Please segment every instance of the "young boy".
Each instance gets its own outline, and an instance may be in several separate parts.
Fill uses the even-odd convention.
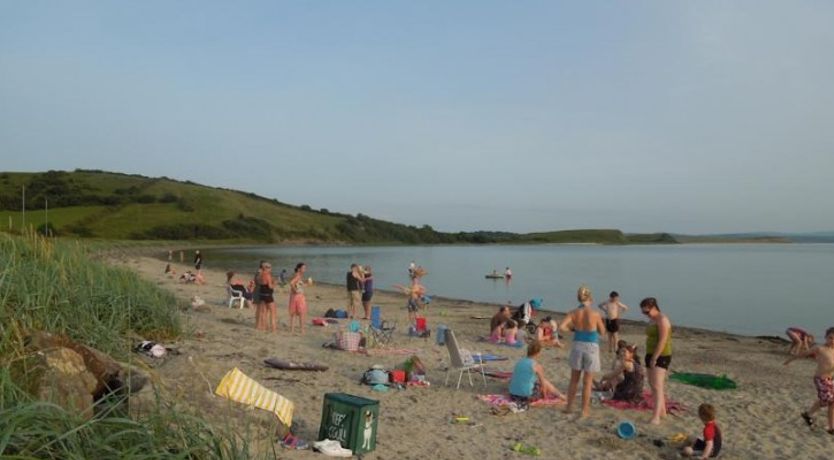
[[[606,313],[605,325],[609,340],[608,343],[608,348],[611,353],[615,352],[615,347],[618,342],[619,322],[620,313],[627,311],[629,307],[621,302],[620,303],[618,291],[611,291],[608,301],[602,303],[598,306]]]
[[[709,404],[701,404],[698,409],[698,413],[699,417],[704,424],[703,435],[697,439],[693,445],[685,447],[682,452],[684,456],[689,457],[696,454],[700,454],[699,458],[704,460],[713,457],[717,457],[721,450],[723,441],[721,431],[715,421],[715,408]]]
[[[817,364],[816,372],[814,377],[814,381],[817,391],[818,400],[805,412],[800,414],[808,426],[813,426],[814,420],[811,416],[822,407],[827,407],[828,422],[827,431],[829,434],[834,435],[834,327],[826,329],[825,338],[825,343],[814,347],[808,351],[790,358],[783,363],[786,365],[797,359],[814,356]]]

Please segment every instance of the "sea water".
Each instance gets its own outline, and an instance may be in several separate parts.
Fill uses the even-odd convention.
[[[640,321],[639,300],[652,295],[675,324],[750,335],[781,334],[787,326],[801,326],[820,337],[826,327],[834,326],[834,244],[694,244],[688,245],[605,246],[595,245],[505,245],[349,247],[341,246],[259,246],[204,250],[206,266],[239,271],[246,276],[255,272],[259,259],[272,261],[274,275],[285,269],[291,275],[296,262],[306,262],[309,276],[320,281],[343,284],[351,263],[373,266],[376,289],[392,289],[395,284],[408,284],[407,268],[412,260],[429,271],[423,282],[431,295],[487,302],[519,304],[531,298],[543,298],[546,310],[565,311],[574,307],[577,287],[584,283],[592,288],[596,302],[604,301],[612,290],[619,291],[622,301],[632,308],[623,317]],[[485,279],[485,275],[495,270],[502,274],[507,266],[512,269],[512,281]]]

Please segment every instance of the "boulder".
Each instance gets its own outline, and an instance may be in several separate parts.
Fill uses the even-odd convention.
[[[147,375],[133,368],[127,368],[100,351],[73,341],[65,336],[55,335],[36,330],[25,338],[26,359],[17,367],[15,380],[32,394],[40,399],[52,402],[69,410],[73,410],[86,415],[92,415],[94,404],[108,394],[114,392],[121,394],[133,393],[141,389],[148,381]]]

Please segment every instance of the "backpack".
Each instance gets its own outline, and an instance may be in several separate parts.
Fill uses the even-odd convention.
[[[336,312],[335,310],[331,308],[332,309],[328,309],[324,315],[325,318],[336,318]]]
[[[380,384],[384,385],[388,385],[389,381],[389,377],[387,372],[384,370],[371,368],[364,372],[362,377],[360,381],[361,384],[365,384],[373,386]]]

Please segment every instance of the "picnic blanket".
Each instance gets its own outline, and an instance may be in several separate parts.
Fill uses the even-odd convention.
[[[496,407],[507,406],[514,403],[508,394],[484,394],[482,395],[477,395],[478,399],[487,403],[492,406]],[[560,406],[566,403],[564,399],[557,397],[549,397],[540,399],[530,402],[530,407],[545,407]]]
[[[237,367],[226,373],[214,392],[219,396],[244,404],[274,413],[283,424],[288,427],[292,424],[294,405],[291,401],[266,388],[240,371]]]
[[[622,410],[652,411],[654,407],[654,402],[650,391],[645,391],[641,401],[637,402],[610,400],[603,401],[603,404],[609,407]],[[681,403],[671,400],[667,398],[666,403],[666,408],[668,413],[677,412],[681,412],[686,410],[685,406]]]
[[[472,356],[475,362],[479,362],[479,357],[481,362],[498,361],[505,361],[509,359],[508,357],[501,356],[488,353],[472,353]]]

